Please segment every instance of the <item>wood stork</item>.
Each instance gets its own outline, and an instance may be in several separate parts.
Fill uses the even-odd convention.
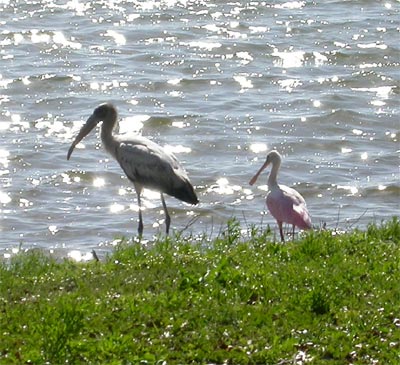
[[[161,200],[165,214],[166,233],[168,234],[171,220],[167,208],[163,194],[167,194],[187,203],[192,204],[196,204],[199,202],[193,187],[189,180],[188,175],[175,156],[147,138],[140,136],[125,138],[122,136],[113,136],[113,130],[117,123],[117,111],[113,104],[109,103],[104,103],[95,108],[94,111],[82,128],[70,147],[66,158],[69,159],[76,145],[100,122],[102,122],[101,133],[101,140],[106,150],[117,160],[125,174],[133,184],[137,195],[139,210],[139,219],[138,232],[141,237],[143,233],[143,225],[141,205],[141,193],[144,188],[159,191],[161,196]]]

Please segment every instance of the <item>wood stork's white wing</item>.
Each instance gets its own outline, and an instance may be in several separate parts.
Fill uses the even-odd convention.
[[[136,137],[128,140],[118,139],[118,143],[115,146],[115,157],[129,179],[134,183],[140,186],[144,186],[150,189],[157,190],[179,198],[184,201],[193,200],[193,198],[186,198],[182,197],[183,191],[187,190],[189,184],[191,191],[193,191],[186,172],[177,159],[172,153],[166,151],[159,145],[143,137]]]

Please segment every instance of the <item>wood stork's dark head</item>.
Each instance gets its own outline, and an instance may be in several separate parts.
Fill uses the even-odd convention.
[[[109,103],[104,103],[95,108],[92,114],[88,119],[81,129],[79,133],[73,142],[68,151],[67,157],[68,161],[76,145],[87,135],[94,129],[99,122],[106,123],[108,128],[112,129],[116,123],[117,117],[117,113],[116,109],[113,104]]]

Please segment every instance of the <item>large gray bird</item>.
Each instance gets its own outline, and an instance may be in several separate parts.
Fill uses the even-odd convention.
[[[161,199],[165,214],[166,233],[168,234],[171,220],[167,208],[163,194],[165,193],[178,199],[190,204],[196,204],[199,202],[193,187],[189,180],[186,172],[177,159],[173,154],[167,151],[157,144],[146,138],[139,136],[127,139],[122,136],[114,136],[112,132],[117,123],[117,109],[110,103],[104,103],[95,108],[93,113],[82,128],[69,149],[66,159],[69,159],[75,147],[99,122],[103,122],[101,130],[101,139],[105,148],[118,162],[128,178],[134,185],[137,194],[139,209],[139,221],[138,230],[139,236],[142,236],[143,230],[143,226],[141,206],[141,193],[144,188],[159,191],[161,195]]]

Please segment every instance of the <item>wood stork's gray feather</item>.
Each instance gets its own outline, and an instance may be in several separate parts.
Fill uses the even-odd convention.
[[[124,172],[131,181],[144,187],[162,192],[175,197],[188,203],[193,204],[199,203],[190,183],[186,172],[174,155],[162,149],[159,145],[144,137],[137,137],[126,140],[120,137],[117,140],[118,144],[116,151],[116,158]]]
[[[143,231],[142,213],[140,209],[141,205],[140,195],[143,188],[148,188],[154,190],[160,191],[162,203],[165,211],[166,221],[166,232],[169,232],[170,219],[163,195],[163,193],[170,195],[190,204],[198,204],[198,199],[194,190],[184,169],[173,154],[167,151],[157,144],[146,138],[141,136],[126,138],[119,136],[114,136],[112,133],[117,121],[117,109],[110,103],[106,103],[98,106],[82,128],[78,135],[72,144],[67,155],[67,159],[69,159],[76,145],[100,122],[102,122],[101,139],[105,148],[118,162],[129,179],[134,185],[138,197],[139,211],[139,224],[138,228],[139,236],[141,236]]]

